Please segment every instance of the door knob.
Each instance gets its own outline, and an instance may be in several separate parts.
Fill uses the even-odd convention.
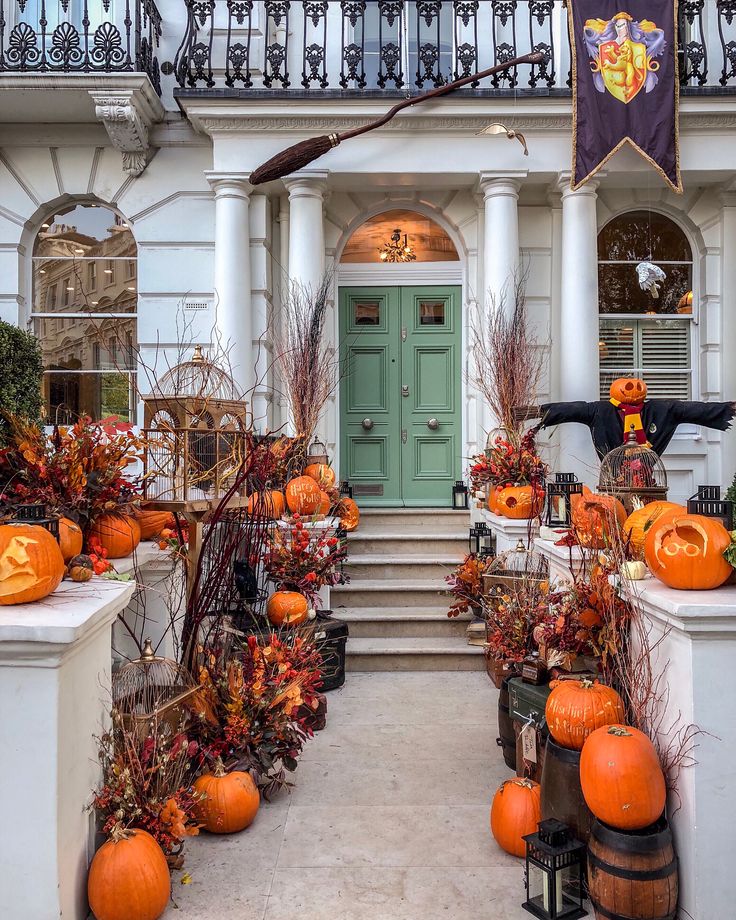
[[[367,431],[371,430],[375,424],[371,418],[364,418],[362,421],[362,428]]]
[[[437,430],[439,427],[439,421],[435,418],[430,418],[427,422],[427,427],[431,430]]]

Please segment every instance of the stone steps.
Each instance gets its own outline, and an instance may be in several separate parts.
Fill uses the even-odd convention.
[[[468,511],[455,511],[451,509],[439,508],[417,509],[370,508],[361,510],[359,533],[362,537],[398,532],[407,536],[414,534],[455,535],[464,531],[467,539],[467,532],[470,525],[470,515]]]
[[[348,623],[351,638],[373,638],[380,639],[403,638],[453,638],[464,639],[467,626],[470,619],[469,615],[450,619],[443,608],[412,608],[366,607],[364,608],[343,608],[334,613],[338,618]]]
[[[333,587],[330,593],[330,604],[338,617],[340,607],[354,608],[367,607],[375,607],[390,608],[398,612],[405,608],[420,607],[433,607],[447,611],[449,604],[445,581],[441,578],[406,581],[392,581],[388,579],[356,579],[347,584]]]
[[[439,535],[427,533],[409,534],[397,532],[389,532],[382,534],[364,534],[360,531],[349,534],[348,548],[351,560],[357,561],[364,556],[432,556],[437,558],[449,555],[454,561],[468,553],[468,531],[454,532]]]
[[[357,638],[348,640],[347,671],[391,671],[400,670],[453,671],[484,670],[485,660],[482,647],[466,645],[456,637],[432,638],[393,637],[384,639],[378,638]]]
[[[393,583],[407,581],[417,582],[430,581],[437,582],[438,573],[442,579],[457,566],[457,557],[449,556],[440,557],[424,556],[386,556],[349,556],[344,569],[353,581],[388,581]]]

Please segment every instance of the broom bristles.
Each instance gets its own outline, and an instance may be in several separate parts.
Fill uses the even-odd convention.
[[[257,168],[251,175],[249,181],[254,186],[281,178],[306,166],[329,151],[336,144],[336,135],[324,135],[302,141],[282,151]]]

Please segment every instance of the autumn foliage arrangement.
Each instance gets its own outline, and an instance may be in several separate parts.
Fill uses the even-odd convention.
[[[449,575],[445,577],[449,592],[454,599],[448,612],[448,617],[456,617],[469,611],[480,614],[482,607],[482,595],[483,591],[482,576],[489,567],[492,561],[492,557],[483,558],[472,553],[467,555],[462,563]]]

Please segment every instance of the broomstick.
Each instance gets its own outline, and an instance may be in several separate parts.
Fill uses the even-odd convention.
[[[468,84],[521,64],[541,64],[545,57],[539,52],[534,52],[507,61],[477,73],[467,76],[414,97],[403,100],[390,109],[385,115],[366,125],[341,133],[334,133],[304,140],[282,151],[257,168],[250,176],[250,184],[254,186],[280,178],[303,168],[346,140],[359,136],[387,124],[401,110],[425,101],[446,95]]]

